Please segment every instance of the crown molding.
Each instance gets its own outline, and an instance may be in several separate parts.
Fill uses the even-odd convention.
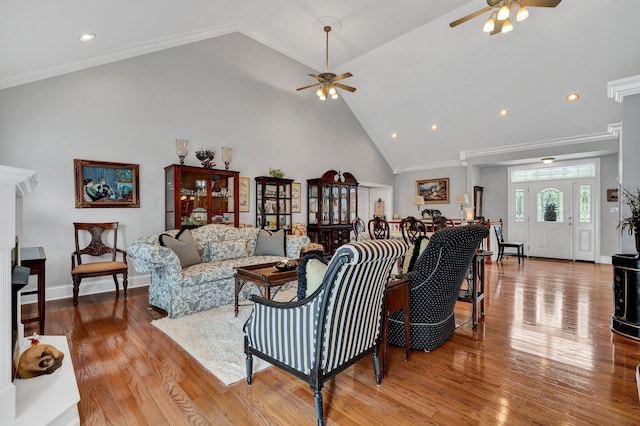
[[[557,147],[561,147],[569,145],[576,145],[600,141],[617,139],[621,129],[621,123],[613,123],[608,125],[607,131],[598,133],[570,137],[530,142],[514,145],[460,152],[460,159],[465,160],[471,158],[499,155],[533,149],[544,149]]]
[[[36,171],[0,165],[0,184],[15,186],[17,195],[22,196],[32,191],[38,185],[37,175]]]
[[[464,161],[452,160],[454,161],[448,161],[416,165],[404,167],[396,167],[394,170],[394,174],[406,173],[420,171],[438,169],[456,167],[466,167],[468,162]]]
[[[132,58],[138,56],[200,41],[236,32],[241,32],[237,23],[188,33],[176,36],[161,38],[103,54],[84,60],[57,63],[42,67],[30,67],[17,70],[0,78],[0,90],[7,88],[24,84],[93,67]]]
[[[612,81],[607,83],[608,98],[613,98],[617,102],[622,103],[625,96],[628,96],[640,93],[640,75],[630,77]]]

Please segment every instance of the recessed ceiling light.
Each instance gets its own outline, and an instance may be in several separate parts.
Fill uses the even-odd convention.
[[[555,158],[553,157],[546,157],[541,159],[542,162],[547,165],[552,164],[555,160]]]
[[[503,116],[507,116],[509,112],[505,109],[501,109],[499,112],[499,115],[505,117]]]
[[[566,96],[566,100],[569,102],[574,102],[578,100],[579,98],[579,94],[577,93],[571,93]]]
[[[391,138],[395,139],[397,138],[397,134],[396,133],[392,133],[391,136]]]
[[[431,126],[431,130],[434,131],[438,129],[438,126],[436,124],[432,124]]]
[[[95,38],[95,34],[93,33],[86,33],[84,34],[79,37],[80,41],[87,42],[92,40]]]

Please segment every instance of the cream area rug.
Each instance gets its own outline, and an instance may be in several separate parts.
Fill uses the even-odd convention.
[[[253,307],[247,301],[241,301],[238,316],[234,316],[234,304],[224,306],[182,317],[173,319],[167,317],[152,321],[153,325],[170,337],[202,365],[226,385],[231,384],[246,378],[246,356],[244,352],[244,333],[242,329]],[[277,294],[273,299],[283,301],[291,300],[296,294],[295,286]],[[253,361],[253,372],[255,373],[270,366],[270,364],[254,356]]]

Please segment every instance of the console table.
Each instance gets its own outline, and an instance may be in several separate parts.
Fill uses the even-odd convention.
[[[46,256],[43,247],[24,247],[20,249],[20,261],[22,266],[30,268],[30,275],[37,275],[37,290],[25,291],[20,294],[25,295],[37,294],[38,315],[34,317],[26,319],[22,319],[23,324],[34,322],[39,322],[39,334],[43,335],[45,328],[45,268]]]

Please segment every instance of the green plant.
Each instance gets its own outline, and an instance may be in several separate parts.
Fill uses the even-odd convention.
[[[635,194],[622,186],[622,191],[624,203],[631,209],[631,216],[623,218],[619,223],[617,227],[622,234],[627,229],[628,234],[632,235],[634,231],[640,232],[640,190],[638,187]]]
[[[286,175],[285,174],[282,170],[269,168],[269,172],[272,177],[277,178],[282,178]]]

